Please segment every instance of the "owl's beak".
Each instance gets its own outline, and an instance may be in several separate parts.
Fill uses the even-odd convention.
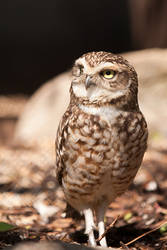
[[[91,76],[87,76],[85,82],[85,88],[87,89],[91,86],[96,84],[92,81],[92,77]]]

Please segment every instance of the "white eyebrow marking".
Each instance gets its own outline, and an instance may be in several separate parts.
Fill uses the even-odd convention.
[[[84,73],[90,75],[90,74],[94,74],[98,72],[99,72],[104,69],[111,68],[113,70],[115,70],[119,72],[122,72],[122,70],[120,66],[116,64],[109,62],[101,62],[99,65],[92,67],[88,64],[84,57],[83,58],[79,58],[76,62],[76,64],[81,65],[85,66],[84,67],[83,69]]]

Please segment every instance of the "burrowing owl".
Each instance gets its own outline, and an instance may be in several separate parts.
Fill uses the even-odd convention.
[[[86,232],[89,236],[89,243],[94,246],[96,245],[93,231],[94,225],[93,211],[95,214],[100,236],[104,233],[104,214],[107,207],[114,199],[125,191],[133,180],[142,161],[144,153],[146,149],[148,132],[145,120],[139,108],[137,99],[138,85],[137,75],[134,69],[123,57],[105,52],[91,52],[84,55],[75,61],[72,72],[73,78],[71,84],[70,93],[71,97],[69,106],[62,119],[59,125],[56,144],[57,178],[63,188],[67,202],[73,207],[84,214],[86,226]],[[99,244],[106,247],[106,240],[104,237]]]

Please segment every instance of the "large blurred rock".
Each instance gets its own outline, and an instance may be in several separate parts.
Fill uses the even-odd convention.
[[[30,99],[27,104],[17,124],[14,138],[14,142],[25,145],[26,146],[30,146],[42,141],[55,140],[57,128],[61,117],[69,103],[70,74],[71,73],[67,72],[58,76],[46,83],[37,90]]]
[[[167,125],[166,127],[167,121],[167,49],[149,49],[147,50],[143,50],[124,54],[124,57],[133,64],[138,74],[139,82],[139,101],[140,107],[146,118],[149,128],[150,134],[150,138],[155,134],[159,136],[160,135],[167,137]]]
[[[112,250],[119,249],[121,248],[109,248],[97,247],[95,248],[89,247],[82,245],[78,244],[74,244],[66,243],[61,241],[51,242],[42,242],[42,241],[38,243],[25,243],[19,244],[13,247],[7,248],[4,249],[9,250],[30,250],[28,249],[35,250],[99,250],[105,250],[109,249]]]
[[[30,99],[25,108],[17,124],[14,138],[15,142],[27,145],[43,141],[45,140],[53,143],[55,139],[57,127],[62,115],[68,106],[69,100],[70,72],[66,72],[58,76],[42,86]],[[150,131],[161,133],[167,137],[167,114],[166,110],[167,104],[167,49],[149,49],[140,51],[126,53],[122,55],[135,67],[139,77],[139,101],[141,109],[145,115],[147,122],[148,122]]]

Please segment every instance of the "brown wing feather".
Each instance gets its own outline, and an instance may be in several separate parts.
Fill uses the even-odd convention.
[[[65,142],[65,135],[64,135],[66,130],[67,130],[70,114],[70,107],[69,107],[63,116],[59,124],[57,132],[55,147],[56,145],[56,177],[60,185],[62,184],[62,180],[63,172],[65,168],[63,158],[62,156],[63,146]]]

